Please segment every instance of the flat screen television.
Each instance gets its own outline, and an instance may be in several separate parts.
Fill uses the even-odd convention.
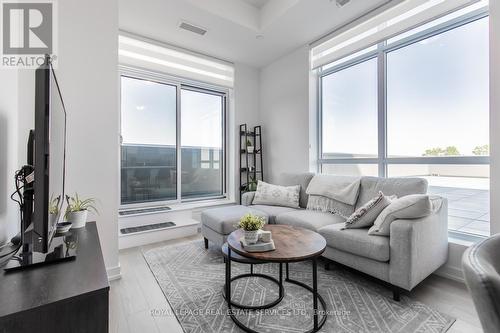
[[[65,192],[65,167],[66,145],[66,111],[56,76],[53,68],[48,61],[48,66],[42,66],[35,71],[35,115],[34,148],[34,210],[31,223],[33,227],[34,237],[33,249],[39,252],[46,253],[49,249],[51,241],[56,231],[57,223],[61,221]]]
[[[70,234],[56,236],[57,226],[64,216],[66,139],[66,111],[58,82],[48,55],[45,63],[35,71],[35,100],[34,121],[35,127],[29,134],[27,149],[27,164],[22,168],[23,172],[22,216],[21,221],[21,251],[5,266],[7,271],[54,261],[59,261],[74,258],[75,248],[74,243],[69,246]],[[69,251],[70,246],[73,250]]]

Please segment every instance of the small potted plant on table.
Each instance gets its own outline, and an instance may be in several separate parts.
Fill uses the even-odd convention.
[[[80,198],[76,192],[74,198],[66,195],[67,207],[65,216],[67,221],[72,223],[72,228],[80,228],[84,227],[86,223],[89,210],[99,214],[95,206],[95,199],[93,198],[80,199]]]
[[[263,227],[265,223],[265,219],[263,217],[255,215],[248,213],[241,218],[238,226],[244,230],[245,243],[249,244],[253,244],[257,243],[259,235],[259,230]]]

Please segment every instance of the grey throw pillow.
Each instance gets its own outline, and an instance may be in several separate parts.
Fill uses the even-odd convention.
[[[257,187],[254,198],[251,204],[258,205],[269,205],[289,207],[295,208],[299,208],[299,203],[300,185],[288,186],[283,186],[266,183],[262,181],[258,181]]]
[[[439,210],[442,203],[442,198],[438,196],[431,196],[424,194],[415,194],[411,195],[407,195],[393,201],[381,212],[368,232],[369,235],[390,236],[390,226],[393,221],[397,219],[415,219],[427,216]]]
[[[369,227],[373,225],[375,220],[384,209],[390,204],[392,199],[393,200],[397,198],[395,196],[389,197],[385,196],[382,192],[379,191],[378,195],[374,198],[370,200],[362,206],[355,211],[345,222],[344,229],[359,228],[365,228]]]

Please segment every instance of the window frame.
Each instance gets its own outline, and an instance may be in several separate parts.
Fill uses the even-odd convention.
[[[221,180],[222,194],[213,196],[204,196],[188,198],[182,198],[182,173],[177,171],[176,190],[176,199],[172,200],[162,200],[123,204],[121,198],[121,182],[119,182],[119,194],[120,192],[119,205],[119,209],[127,209],[153,207],[183,203],[187,203],[228,198],[227,166],[228,150],[227,152],[229,135],[227,126],[228,120],[228,114],[230,89],[223,87],[163,74],[129,66],[119,65],[118,76],[119,86],[121,87],[121,77],[128,77],[134,79],[145,80],[176,87],[176,170],[182,170],[181,141],[181,91],[182,89],[219,96],[222,98],[222,157],[220,163],[222,175]],[[120,152],[122,147],[121,132],[122,124],[121,107],[121,88],[120,89],[119,101],[120,109],[120,119],[119,123],[120,129],[120,139],[119,146]],[[121,158],[118,168],[121,176]]]
[[[490,156],[460,156],[426,157],[422,156],[408,157],[388,157],[387,150],[387,54],[423,40],[485,18],[489,16],[488,8],[476,10],[411,35],[387,45],[387,40],[377,44],[377,49],[340,63],[325,70],[320,67],[317,71],[317,152],[317,171],[322,173],[322,166],[326,164],[378,164],[379,177],[388,177],[388,166],[392,164],[433,164],[490,165]],[[324,159],[322,141],[323,119],[322,82],[324,77],[357,65],[372,58],[377,58],[378,62],[377,67],[378,77],[377,81],[378,101],[378,158],[355,158],[344,157]],[[450,235],[457,235],[464,238],[464,233],[449,230]],[[471,237],[481,237],[472,234]]]

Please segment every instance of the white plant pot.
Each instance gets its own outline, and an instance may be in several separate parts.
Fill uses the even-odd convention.
[[[253,244],[257,243],[259,235],[259,231],[258,230],[252,231],[246,231],[245,229],[244,234],[245,240],[247,244]]]
[[[67,221],[72,223],[72,229],[76,229],[80,228],[85,227],[87,219],[88,211],[89,210],[81,210],[83,211],[69,212],[68,215]]]
[[[253,152],[254,154],[254,146],[247,146],[247,152],[252,154]]]

